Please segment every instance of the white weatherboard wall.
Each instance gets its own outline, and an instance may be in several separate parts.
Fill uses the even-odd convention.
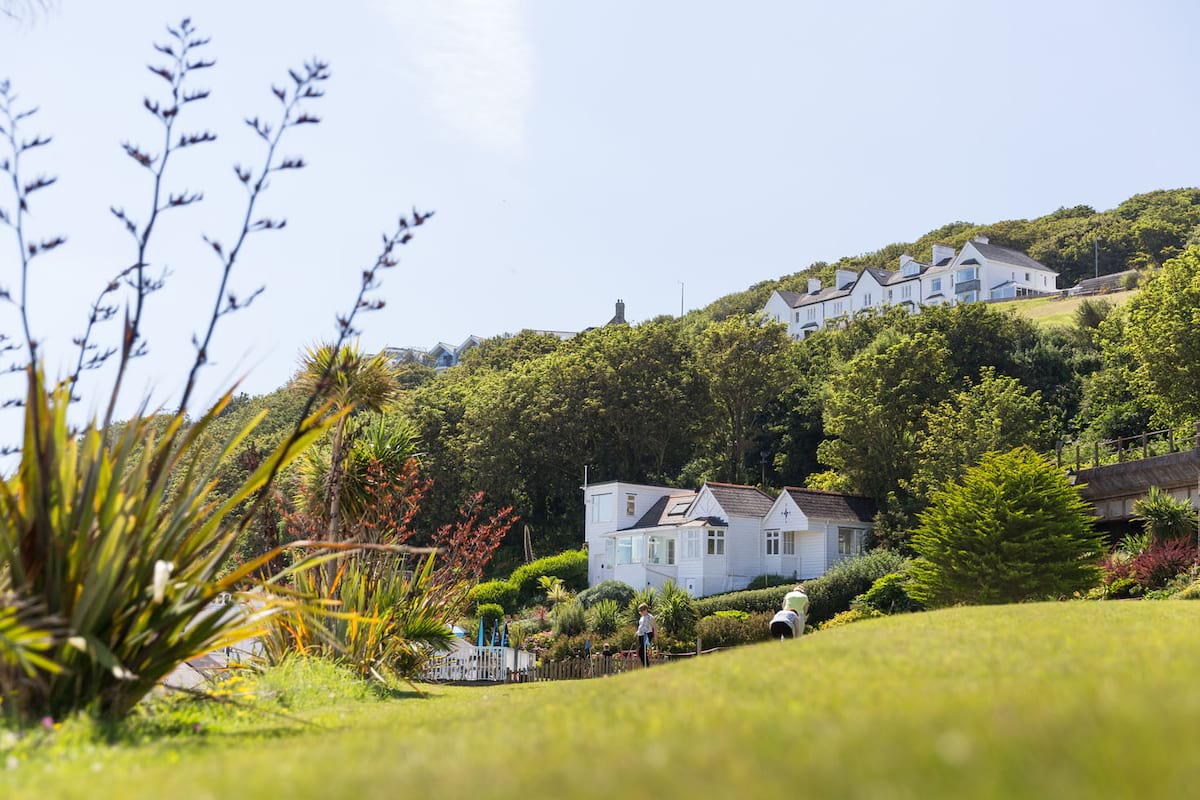
[[[680,491],[667,487],[650,486],[618,481],[611,481],[584,487],[585,519],[585,540],[589,553],[589,585],[594,585],[603,580],[613,578],[615,564],[611,563],[603,534],[627,529],[634,525],[656,501],[662,497]],[[628,506],[631,496],[633,501],[632,514]],[[644,584],[644,576],[641,582],[631,584],[636,586]]]

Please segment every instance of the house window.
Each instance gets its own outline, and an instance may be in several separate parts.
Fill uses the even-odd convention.
[[[838,553],[843,556],[858,555],[863,552],[863,531],[859,529],[838,527]]]
[[[941,291],[941,278],[936,278],[931,281],[931,292],[937,292]]]
[[[626,516],[634,516],[636,509],[636,494],[626,494]]]
[[[647,563],[658,565],[675,565],[675,538],[651,537],[648,540],[648,554]]]
[[[797,311],[794,314],[794,321],[798,323],[799,321],[800,323],[800,313],[801,312]]]
[[[780,532],[776,530],[766,531],[766,555],[771,556],[778,556],[780,553]]]
[[[893,290],[888,288],[887,293],[887,299],[889,302],[893,300]]]
[[[911,298],[912,290],[912,286],[909,284],[901,287],[900,291],[900,295],[902,299],[907,299]]]
[[[974,290],[957,295],[957,300],[961,303],[967,303],[976,302],[978,299],[978,292]]]
[[[871,306],[872,302],[872,293],[865,293],[863,300],[863,308]]]
[[[977,279],[977,270],[973,267],[960,269],[955,275],[956,284]]]
[[[1025,282],[1029,282],[1031,278],[1031,274],[1029,272],[1025,272]]]
[[[612,493],[599,494],[594,495],[592,501],[592,521],[598,523],[612,522],[614,518],[615,508],[615,499]]]
[[[817,307],[812,307],[807,310],[807,321],[814,321],[816,318]]]
[[[831,311],[832,315],[836,316],[843,313],[843,304],[842,300],[832,304]]]
[[[638,564],[642,563],[644,554],[644,537],[640,535],[628,537],[622,537],[617,540],[617,565],[630,564]]]
[[[701,557],[701,548],[700,531],[692,530],[694,531],[687,531],[685,535],[684,550],[684,559],[697,559]]]
[[[707,555],[723,556],[725,553],[725,534],[724,530],[719,530],[709,529],[707,532]]]
[[[615,539],[609,538],[605,542],[605,560],[610,568],[616,563],[617,551],[617,543]]]
[[[784,555],[795,555],[796,551],[795,544],[795,531],[785,531],[782,536],[782,551]]]

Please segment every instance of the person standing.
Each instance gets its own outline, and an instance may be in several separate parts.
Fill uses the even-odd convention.
[[[639,618],[637,630],[638,654],[643,666],[648,666],[649,652],[649,646],[653,642],[656,629],[654,617],[650,612],[647,603],[641,603],[638,608]]]
[[[798,616],[797,630],[798,630],[797,636],[801,635],[805,626],[809,601],[803,584],[798,584],[784,596],[782,607],[785,610],[790,610],[795,612]]]

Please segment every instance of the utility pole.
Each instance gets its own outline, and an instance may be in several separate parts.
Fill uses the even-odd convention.
[[[1098,268],[1098,236],[1094,238],[1094,261],[1095,277],[1098,278],[1099,277]]]
[[[684,287],[685,285],[683,281],[679,281],[680,289],[680,312],[679,316],[682,317],[684,314]]]

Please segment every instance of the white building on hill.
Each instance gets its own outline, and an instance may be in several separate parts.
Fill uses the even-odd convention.
[[[762,311],[770,318],[788,325],[789,334],[796,340],[864,309],[901,305],[915,312],[921,306],[1012,299],[1057,293],[1058,274],[1023,253],[988,243],[987,237],[980,235],[969,242],[956,254],[953,248],[943,245],[933,245],[931,264],[920,263],[908,255],[901,256],[898,271],[868,268],[857,274],[848,270],[836,270],[834,286],[822,287],[819,280],[809,279],[807,293],[774,290]]]

